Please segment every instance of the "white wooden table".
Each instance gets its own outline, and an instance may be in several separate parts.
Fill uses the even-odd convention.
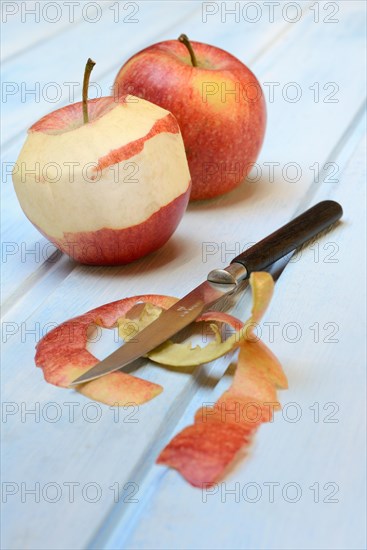
[[[29,549],[130,548],[139,549],[238,549],[365,549],[365,358],[364,354],[365,182],[365,66],[364,55],[366,2],[244,2],[140,1],[129,2],[74,2],[74,14],[67,2],[2,2],[3,91],[2,106],[2,228],[3,339],[2,384],[3,412],[3,549]],[[119,66],[132,54],[150,43],[179,36],[180,32],[228,50],[251,67],[264,87],[268,110],[267,134],[256,172],[235,191],[216,200],[191,205],[173,238],[160,251],[126,267],[103,268],[81,266],[58,254],[26,219],[16,200],[9,173],[31,123],[49,111],[68,103],[72,82],[76,82],[74,100],[79,100],[81,74],[87,56],[98,61],[92,77],[106,96]],[[277,283],[275,296],[263,324],[263,337],[282,362],[289,381],[289,390],[280,394],[284,412],[259,430],[250,456],[236,465],[211,495],[191,487],[174,471],[155,465],[156,456],[173,435],[192,422],[194,413],[203,402],[213,402],[229,384],[228,358],[185,374],[147,364],[138,373],[165,386],[165,392],[136,411],[95,406],[76,392],[47,385],[33,361],[35,343],[49,327],[104,303],[135,294],[158,293],[181,296],[213,269],[227,263],[234,250],[259,239],[311,205],[325,198],[337,199],[344,207],[344,221],[288,265]],[[244,317],[249,308],[249,296],[244,296],[239,312]],[[205,257],[206,243],[216,243],[218,252]],[[91,349],[105,354],[111,339]],[[235,15],[228,13],[230,7],[241,10]]]

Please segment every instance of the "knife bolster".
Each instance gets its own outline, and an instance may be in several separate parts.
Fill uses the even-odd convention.
[[[234,261],[231,265],[223,269],[216,269],[211,271],[208,275],[207,280],[210,282],[220,284],[237,284],[244,279],[246,279],[248,275],[246,268],[241,264]]]

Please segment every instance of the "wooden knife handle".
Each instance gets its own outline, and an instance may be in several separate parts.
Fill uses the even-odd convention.
[[[319,203],[312,207],[253,246],[232,260],[231,264],[235,262],[243,265],[247,271],[249,276],[251,272],[264,270],[273,263],[294,250],[331,225],[341,218],[343,211],[341,205],[335,201],[327,200]]]

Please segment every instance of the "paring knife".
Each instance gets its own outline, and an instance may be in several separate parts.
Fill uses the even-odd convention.
[[[317,204],[233,259],[230,265],[223,269],[215,269],[209,273],[206,280],[170,308],[162,312],[159,318],[138,333],[133,340],[125,343],[118,349],[74,381],[72,385],[83,383],[120,369],[147,353],[173,336],[200,316],[204,310],[211,306],[224,296],[232,293],[240,282],[248,278],[252,272],[264,270],[276,261],[288,254],[340,219],[343,213],[342,208],[337,202],[327,200]]]

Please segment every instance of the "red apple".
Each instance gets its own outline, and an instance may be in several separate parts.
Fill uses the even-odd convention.
[[[190,43],[184,34],[177,40],[169,40],[155,44],[134,55],[123,66],[116,77],[114,89],[115,96],[130,93],[148,100],[168,110],[174,114],[180,126],[184,142],[192,180],[191,199],[201,199],[210,198],[227,192],[239,185],[250,170],[258,155],[263,141],[266,122],[266,107],[260,84],[252,72],[240,61],[230,54],[216,47],[194,41]]]
[[[83,103],[72,104],[47,115],[31,127],[13,172],[14,185],[20,203],[29,220],[54,244],[77,261],[94,265],[121,264],[133,261],[161,247],[174,232],[186,209],[190,191],[190,176],[179,126],[172,114],[154,104],[136,97],[126,95],[119,98],[104,97],[88,101],[88,121],[83,123]]]

